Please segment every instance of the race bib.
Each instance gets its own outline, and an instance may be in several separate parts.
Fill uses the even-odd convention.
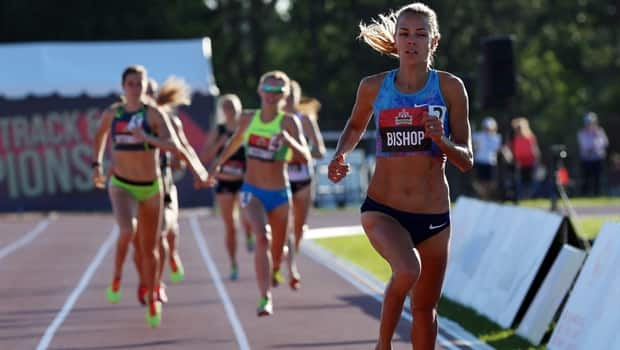
[[[425,138],[423,112],[428,111],[428,106],[420,106],[416,107],[407,107],[382,110],[379,116],[379,132],[381,140],[381,150],[384,152],[408,152],[427,151],[431,149],[431,140]]]
[[[248,157],[271,161],[275,159],[276,152],[282,147],[283,141],[280,135],[274,135],[270,137],[267,137],[254,134],[251,134],[248,139],[247,152]]]

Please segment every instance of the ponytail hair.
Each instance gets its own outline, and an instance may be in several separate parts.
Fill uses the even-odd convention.
[[[161,86],[155,98],[156,104],[161,107],[176,107],[180,105],[187,105],[191,104],[191,89],[185,80],[175,76],[171,76]]]
[[[319,100],[315,98],[303,96],[301,99],[298,107],[300,112],[315,120],[315,122],[318,118],[318,113],[322,106]]]
[[[394,36],[397,19],[396,15],[393,11],[387,14],[379,14],[379,19],[372,19],[371,23],[367,25],[360,21],[359,27],[360,33],[357,39],[361,39],[373,49],[383,54],[395,57],[399,57],[396,49]]]
[[[427,18],[429,23],[430,29],[429,37],[433,40],[439,40],[440,36],[437,18],[435,11],[423,3],[417,2],[402,7],[395,12],[391,11],[386,14],[379,14],[379,19],[372,19],[371,24],[365,24],[361,21],[359,25],[360,33],[357,39],[361,39],[377,52],[398,58],[395,37],[397,23],[403,13],[407,12],[421,15]],[[436,45],[431,53],[431,59],[436,47]]]

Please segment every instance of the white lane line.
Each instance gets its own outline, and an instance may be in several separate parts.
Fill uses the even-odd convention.
[[[36,350],[43,350],[47,349],[53,338],[56,332],[70,312],[78,298],[89,283],[96,270],[103,260],[108,251],[116,241],[119,231],[119,227],[115,225],[105,241],[99,249],[96,255],[89,265],[75,288],[67,299],[61,310],[46,330],[37,347]]]
[[[383,291],[369,274],[361,269],[349,263],[344,261],[311,241],[306,241],[302,247],[302,251],[313,260],[339,275],[339,276],[362,292],[370,296],[378,302],[383,303]],[[438,332],[438,341],[440,345],[449,350],[458,350],[459,348]],[[401,317],[411,322],[412,318],[411,314],[404,308]]]
[[[43,231],[47,228],[52,219],[48,218],[42,221],[33,229],[25,235],[19,239],[11,243],[0,249],[0,260],[22,247],[28,244],[32,241]]]
[[[221,299],[223,303],[226,313],[234,332],[240,350],[249,350],[251,349],[244,330],[236,313],[235,308],[222,281],[214,261],[209,252],[208,246],[204,238],[204,235],[200,227],[196,216],[191,216],[190,221],[193,234],[196,241],[204,262],[207,267]]]
[[[363,234],[363,229],[361,225],[353,225],[349,226],[343,226],[331,227],[315,228],[309,229],[304,235],[304,239],[315,239],[337,237],[344,236],[359,235]]]

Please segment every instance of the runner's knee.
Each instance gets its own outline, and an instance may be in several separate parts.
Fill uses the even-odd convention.
[[[133,232],[131,231],[123,231],[118,237],[118,243],[119,245],[128,246],[131,242],[133,238]]]
[[[414,319],[420,322],[429,323],[434,323],[436,319],[437,315],[436,309],[436,305],[414,305],[412,308],[412,315]]]
[[[414,268],[400,269],[393,271],[392,276],[392,284],[396,287],[403,290],[410,290],[414,286],[418,279],[420,274],[420,271],[418,267]]]

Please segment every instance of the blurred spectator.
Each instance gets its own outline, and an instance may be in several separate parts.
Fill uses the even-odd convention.
[[[539,162],[540,157],[540,153],[536,137],[530,129],[529,122],[526,117],[519,117],[512,120],[511,125],[513,129],[513,138],[511,142],[511,148],[513,155],[516,177],[516,193],[517,199],[529,198],[533,193],[535,188],[534,173]]]
[[[488,116],[483,119],[482,124],[482,130],[473,134],[474,158],[475,178],[473,186],[480,198],[485,199],[490,199],[494,197],[497,187],[497,155],[502,143],[501,135],[497,133],[497,124],[494,118]]]
[[[589,112],[584,117],[584,126],[578,133],[579,152],[581,161],[582,180],[581,187],[581,195],[593,195],[598,196],[601,190],[600,187],[603,164],[606,154],[606,149],[608,145],[608,138],[603,128],[598,125],[598,121],[597,114],[593,112]]]
[[[608,178],[609,194],[612,196],[620,196],[620,153],[611,153],[610,157],[610,167],[608,171]]]

